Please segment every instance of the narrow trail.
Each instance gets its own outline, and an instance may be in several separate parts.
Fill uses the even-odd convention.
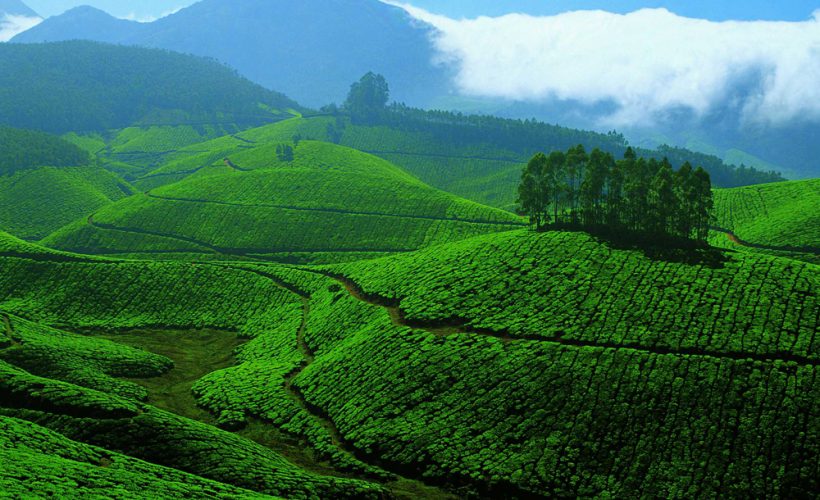
[[[391,469],[396,469],[374,457],[364,456],[362,452],[345,439],[332,419],[323,409],[310,403],[295,383],[295,379],[315,361],[315,354],[304,338],[310,313],[311,295],[264,271],[234,266],[218,266],[258,275],[269,280],[282,289],[299,296],[302,302],[302,320],[296,336],[297,349],[303,356],[302,362],[284,377],[284,389],[301,409],[317,421],[329,433],[332,443],[337,449],[361,462],[385,472],[385,476],[393,477],[393,480],[371,477],[365,480],[374,480],[388,487],[394,496],[401,499],[434,498],[450,500],[458,497],[424,481],[420,476],[415,478],[408,477]]]
[[[764,250],[801,253],[807,253],[816,255],[820,255],[820,248],[811,246],[802,247],[790,246],[778,246],[758,244],[745,241],[740,238],[732,231],[721,227],[711,226],[711,230],[725,234],[729,241],[740,246],[750,248]]]
[[[556,344],[566,346],[639,351],[658,355],[697,356],[722,359],[749,360],[764,362],[780,361],[796,363],[800,365],[819,366],[820,360],[789,353],[777,353],[767,354],[727,351],[719,351],[697,348],[682,348],[660,347],[629,343],[600,342],[565,338],[564,336],[551,337],[535,334],[523,334],[515,335],[508,332],[500,332],[468,328],[466,320],[457,319],[434,324],[429,322],[411,321],[406,319],[397,302],[381,297],[368,294],[354,281],[342,275],[301,268],[301,270],[324,276],[333,279],[342,285],[357,300],[386,309],[394,325],[424,331],[440,337],[447,337],[459,335],[474,335],[495,338],[507,343],[524,341]]]

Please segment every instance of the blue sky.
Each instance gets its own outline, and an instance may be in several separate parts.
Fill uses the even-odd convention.
[[[480,15],[496,16],[512,12],[521,12],[537,15],[551,15],[571,10],[586,9],[600,9],[620,13],[630,12],[645,7],[665,7],[679,15],[716,20],[725,20],[729,19],[746,20],[758,19],[799,21],[809,18],[814,10],[820,9],[820,0],[653,0],[450,0],[411,0],[407,2],[430,11],[454,17],[474,17]],[[119,17],[131,16],[143,19],[160,16],[169,11],[195,3],[191,0],[144,0],[134,1],[112,0],[24,0],[29,6],[42,15],[47,16],[58,14],[72,7],[85,4],[93,5]]]

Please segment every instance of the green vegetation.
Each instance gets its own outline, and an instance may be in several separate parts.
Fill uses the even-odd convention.
[[[60,168],[46,167],[22,170],[7,176],[0,176],[0,228],[24,239],[39,240],[60,228],[81,218],[85,217],[104,206],[133,194],[133,188],[113,174],[99,167],[83,167]]]
[[[730,231],[739,239],[750,244],[775,250],[811,253],[818,254],[820,249],[820,179],[812,179],[715,191],[716,226],[724,230]]]
[[[613,249],[582,233],[553,232],[535,235],[521,231],[479,238],[385,260],[346,265],[339,268],[361,285],[364,292],[400,302],[403,317],[412,322],[452,324],[513,337],[557,340],[656,349],[749,355],[818,358],[813,334],[817,329],[817,297],[812,295],[818,284],[817,268],[810,264],[741,254],[698,265],[664,260],[638,252]],[[753,305],[767,303],[766,311],[756,311]]]
[[[662,243],[672,240],[706,242],[712,217],[713,198],[709,174],[699,167],[695,170],[686,162],[676,173],[667,160],[660,162],[638,158],[630,147],[622,160],[617,163],[611,155],[595,148],[589,155],[580,144],[565,153],[553,152],[548,157],[542,153],[536,154],[524,169],[519,187],[519,211],[529,217],[530,225],[540,231],[552,221],[555,227],[568,226],[622,236],[628,230],[634,240],[636,235]]]
[[[281,161],[276,153],[276,142],[249,148],[219,159],[180,182],[158,188],[146,194],[130,197],[95,213],[86,226],[78,224],[57,232],[43,241],[50,246],[65,250],[95,253],[113,253],[196,252],[215,253],[291,259],[281,254],[318,252],[324,258],[330,254],[394,252],[407,251],[437,243],[520,227],[521,223],[514,215],[467,201],[429,187],[384,160],[337,145],[312,141],[300,141],[292,161]],[[153,175],[171,173],[166,169]]]
[[[3,465],[3,473],[0,477],[0,490],[11,497],[30,498],[48,495],[58,497],[133,498],[138,496],[156,498],[273,498],[209,480],[171,468],[156,465],[69,439],[60,434],[28,421],[0,415],[0,461]]]
[[[16,127],[37,129],[55,133],[80,132],[100,132],[134,126],[167,125],[198,125],[239,124],[245,127],[260,125],[281,114],[275,110],[299,109],[299,106],[282,95],[265,89],[237,75],[235,71],[215,61],[166,51],[77,41],[56,43],[32,44],[5,44],[0,47],[0,66],[16,70],[0,73],[0,122]]]
[[[37,167],[46,166],[63,167],[88,165],[89,161],[89,155],[71,143],[46,133],[28,130],[23,130],[0,126],[0,175],[12,174],[17,171]]]

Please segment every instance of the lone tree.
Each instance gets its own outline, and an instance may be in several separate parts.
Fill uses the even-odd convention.
[[[354,120],[361,120],[368,121],[377,117],[379,113],[385,109],[389,100],[390,93],[388,84],[384,76],[371,72],[367,72],[359,81],[352,84],[351,88],[344,106]]]

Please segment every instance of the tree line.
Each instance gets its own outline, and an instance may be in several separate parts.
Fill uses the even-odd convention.
[[[627,148],[622,160],[616,161],[613,155],[596,148],[589,154],[581,144],[564,152],[538,153],[528,163],[522,173],[518,201],[521,215],[527,215],[532,226],[539,230],[551,225],[558,227],[580,227],[617,233],[623,231],[642,233],[660,240],[683,239],[706,242],[713,209],[712,185],[709,174],[701,167],[695,168],[687,161],[676,172],[667,158],[661,160],[639,157],[632,148]]]

